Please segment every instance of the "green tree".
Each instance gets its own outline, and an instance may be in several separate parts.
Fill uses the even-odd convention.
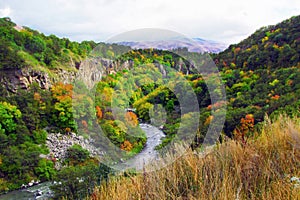
[[[88,150],[84,149],[79,145],[76,144],[67,149],[67,160],[68,162],[76,165],[84,162],[89,158],[90,154]]]
[[[46,48],[46,44],[44,40],[38,36],[33,36],[29,34],[27,34],[26,37],[24,47],[29,51],[33,53],[39,53],[43,52]]]
[[[76,167],[72,166],[64,168],[60,171],[57,174],[54,179],[54,180],[58,183],[52,186],[51,185],[51,190],[53,190],[55,195],[53,199],[63,199],[61,198],[66,197],[69,199],[83,199],[89,195],[93,192],[94,188],[100,181],[99,171],[99,167],[96,165],[91,165],[93,164],[86,166],[78,166]]]
[[[48,181],[52,179],[56,174],[56,170],[54,169],[54,165],[52,161],[45,159],[41,159],[42,160],[39,160],[38,165],[35,169],[34,168],[35,172],[41,181]]]
[[[17,50],[12,48],[11,45],[12,44],[5,39],[1,38],[0,39],[0,69],[6,69],[13,68],[17,69],[21,68],[25,66],[25,61],[18,55],[18,51]]]
[[[17,121],[20,117],[21,119],[21,112],[17,107],[10,104],[11,103],[4,102],[0,102],[0,126],[3,132],[7,135],[8,135],[15,132],[17,124]]]

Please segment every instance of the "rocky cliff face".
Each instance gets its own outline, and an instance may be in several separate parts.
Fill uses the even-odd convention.
[[[93,59],[88,59],[82,62],[80,65],[78,72],[75,77],[76,79],[81,81],[85,83],[85,84],[89,89],[93,88],[95,84],[99,82],[102,78],[102,77],[106,76],[110,74],[113,74],[117,72],[125,69],[129,69],[133,66],[133,62],[127,61],[123,63],[102,58],[95,58]]]
[[[74,70],[67,71],[62,69],[58,69],[51,72],[52,76],[45,72],[29,69],[31,68],[17,69],[10,69],[0,70],[0,81],[1,85],[5,87],[7,91],[11,92],[16,93],[18,89],[23,89],[27,90],[32,83],[37,83],[41,89],[49,89],[53,83],[58,82],[68,83],[72,83],[76,80],[79,80],[85,83],[88,88],[91,88],[105,76],[109,74],[113,74],[121,70],[126,69],[130,69],[133,65],[133,63],[129,61],[121,63],[107,59],[99,58],[94,59],[88,59],[83,61],[76,66],[70,66],[70,68]]]
[[[37,83],[43,89],[49,89],[51,85],[51,82],[48,74],[46,73],[35,71],[29,69],[25,69],[19,70],[10,69],[8,70],[1,70],[0,73],[0,81],[1,85],[5,87],[9,92],[11,92],[15,93],[19,88],[22,89],[28,89],[31,84],[33,83]]]

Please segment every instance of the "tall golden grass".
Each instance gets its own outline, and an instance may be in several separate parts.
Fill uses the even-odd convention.
[[[90,199],[95,200],[145,200],[149,199],[157,200],[172,199],[184,200],[209,199],[207,200],[224,199],[234,200],[243,199],[261,199],[265,200],[278,199],[300,199],[300,189],[295,183],[291,182],[291,177],[300,177],[300,120],[281,116],[276,121],[272,122],[267,117],[259,132],[250,137],[245,145],[237,141],[229,140],[221,144],[215,146],[211,151],[204,153],[196,153],[190,150],[187,154],[177,160],[172,164],[158,171],[148,173],[144,173],[129,177],[120,176],[112,179],[108,182],[96,188]]]

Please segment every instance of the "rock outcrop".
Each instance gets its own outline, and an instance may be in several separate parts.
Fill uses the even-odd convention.
[[[110,74],[114,74],[119,71],[126,69],[128,70],[129,69],[133,66],[133,62],[127,61],[123,63],[121,63],[107,59],[103,58],[94,58],[90,59],[87,59],[83,61],[80,65],[77,73],[76,74],[75,80],[79,80],[83,82],[89,89],[93,88],[95,84],[97,84],[102,78],[103,77]]]
[[[11,92],[15,93],[19,88],[22,89],[28,89],[31,84],[35,82],[39,85],[41,89],[49,89],[51,85],[51,82],[48,74],[43,72],[35,71],[27,69],[20,70],[12,69],[7,69],[5,70],[1,70],[0,73],[0,83],[10,92]]]
[[[91,156],[94,157],[100,157],[104,155],[104,152],[103,152],[96,148],[93,144],[93,140],[90,138],[86,139],[82,136],[79,136],[74,133],[73,133],[66,135],[58,133],[57,134],[53,133],[49,134],[48,135],[46,143],[46,144],[49,149],[50,153],[46,156],[50,159],[54,159],[57,161],[56,164],[56,168],[60,168],[61,167],[61,163],[67,158],[67,149],[72,146],[76,144],[89,151]]]
[[[53,83],[58,82],[68,83],[71,84],[78,80],[84,82],[86,86],[90,89],[97,83],[106,75],[113,74],[121,70],[125,69],[129,69],[133,66],[133,62],[128,61],[121,63],[107,59],[101,58],[95,58],[91,59],[87,59],[83,61],[76,63],[70,67],[69,71],[62,69],[57,69],[50,71],[51,75],[46,72],[39,71],[28,68],[20,69],[4,69],[0,70],[0,82],[3,87],[9,92],[16,93],[18,89],[23,89],[27,90],[32,83],[37,83],[41,89],[49,89]]]

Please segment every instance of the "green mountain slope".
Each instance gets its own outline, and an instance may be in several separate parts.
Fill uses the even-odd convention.
[[[259,30],[239,44],[233,45],[223,52],[212,57],[219,69],[226,91],[226,102],[218,102],[214,105],[212,105],[209,92],[204,79],[194,71],[191,68],[188,61],[181,67],[178,56],[166,51],[138,50],[124,55],[123,58],[132,60],[137,64],[161,64],[165,66],[165,69],[172,68],[179,69],[186,74],[187,70],[191,73],[184,76],[190,83],[197,97],[200,110],[200,125],[199,134],[195,141],[197,145],[202,142],[203,137],[212,121],[212,110],[216,111],[225,104],[227,107],[226,119],[223,131],[226,135],[231,136],[235,133],[245,129],[245,131],[250,133],[253,128],[250,123],[245,128],[243,124],[247,118],[246,116],[253,118],[253,125],[258,124],[263,121],[266,114],[277,117],[278,113],[285,112],[292,116],[299,116],[300,106],[300,71],[299,67],[300,57],[300,40],[299,36],[300,28],[300,16],[297,16],[276,25],[263,28]],[[161,104],[167,110],[167,117],[164,132],[168,134],[165,142],[173,139],[179,127],[180,121],[180,106],[177,99],[173,93],[158,85],[149,84],[142,87],[140,92],[137,94],[140,98],[130,102],[132,106],[136,108],[140,118],[149,121],[150,110],[154,104]],[[184,52],[189,54],[192,58],[200,55]]]
[[[214,60],[222,73],[223,78],[226,85],[226,92],[229,103],[228,110],[228,119],[226,123],[225,129],[227,133],[231,132],[234,128],[229,123],[237,123],[242,116],[247,113],[253,113],[257,123],[262,120],[265,113],[269,114],[276,113],[280,110],[287,112],[291,115],[299,115],[299,104],[300,64],[300,16],[296,16],[282,22],[274,26],[263,27],[237,45],[232,45],[225,51],[217,55],[213,55]]]
[[[99,50],[98,52],[100,56],[107,58],[114,58],[111,54],[112,50],[116,52],[121,51],[130,50],[130,47],[119,45],[111,45],[103,43],[96,43],[93,41],[84,41],[80,43],[72,41],[66,38],[59,38],[54,35],[47,36],[35,30],[33,30],[27,27],[22,27],[12,22],[10,18],[1,18],[0,21],[0,69],[20,69],[26,67],[38,70],[43,70],[48,69],[52,70],[57,69],[64,69],[68,71],[73,71],[78,69],[81,61],[85,59],[92,50],[97,46]]]
[[[300,60],[300,16],[295,16],[276,25],[261,28],[249,37],[238,44],[232,45],[226,50],[215,56],[216,63],[219,63],[219,67],[222,69],[236,69],[247,70],[267,69],[286,68],[294,66],[297,66]]]
[[[65,134],[76,132],[86,137],[97,135],[92,129],[99,124],[113,144],[123,149],[128,156],[138,153],[142,149],[146,139],[138,129],[138,122],[137,117],[149,123],[154,116],[157,126],[164,125],[163,130],[167,136],[163,142],[161,148],[175,138],[181,120],[192,121],[199,120],[199,129],[194,141],[193,147],[199,147],[207,130],[211,124],[215,123],[212,113],[223,114],[222,107],[227,106],[226,119],[223,131],[226,135],[243,138],[253,134],[254,130],[263,121],[266,114],[276,116],[283,111],[292,116],[300,116],[300,16],[296,16],[277,25],[263,28],[259,30],[239,44],[232,45],[222,53],[211,55],[219,70],[226,92],[226,100],[213,103],[210,96],[223,94],[217,89],[217,84],[213,72],[207,80],[197,73],[190,61],[182,58],[174,53],[153,49],[132,51],[129,47],[87,41],[78,43],[65,38],[61,39],[53,35],[48,36],[25,27],[19,27],[7,18],[0,19],[0,68],[2,77],[9,73],[16,77],[19,70],[28,69],[38,72],[42,71],[56,77],[57,70],[61,70],[77,72],[81,63],[89,54],[96,45],[100,46],[97,56],[108,59],[109,66],[120,66],[126,62],[131,63],[128,68],[117,67],[96,86],[94,96],[83,93],[85,88],[83,83],[77,88],[69,84],[58,83],[52,82],[50,89],[42,89],[34,80],[26,90],[19,89],[12,92],[1,84],[0,91],[0,192],[17,188],[33,179],[52,180],[56,172],[54,169],[55,159],[41,158],[39,154],[48,154],[45,142],[47,135],[44,128]],[[186,79],[197,99],[200,111],[200,118],[188,112],[182,114],[178,96],[162,84],[165,79],[175,79],[179,77]],[[129,107],[135,107],[137,116],[132,113],[123,115],[117,120],[113,114],[112,103],[117,103],[123,110]],[[186,49],[179,49],[182,53],[187,54],[191,58],[198,58],[200,54],[187,52]],[[70,158],[69,163],[84,165],[94,160],[75,161]],[[149,80],[145,74],[151,74],[156,77],[161,76],[161,80],[153,81]],[[209,93],[206,80],[210,81],[215,90]],[[121,99],[116,98],[112,95],[117,88]],[[184,97],[188,98],[192,93],[187,93]],[[186,132],[189,127],[183,127]],[[154,111],[163,111],[158,114]],[[78,109],[74,110],[74,104]],[[126,84],[121,83],[126,80]]]
[[[76,63],[85,57],[88,53],[96,44],[93,42],[81,42],[83,43],[72,42],[66,38],[60,39],[54,35],[46,36],[43,34],[26,27],[19,27],[8,18],[2,18],[0,21],[0,29],[1,51],[3,56],[1,58],[1,69],[16,68],[22,68],[27,66],[34,67],[43,66],[49,68],[54,68],[65,67],[70,65],[71,60]],[[14,62],[11,58],[15,58]]]

